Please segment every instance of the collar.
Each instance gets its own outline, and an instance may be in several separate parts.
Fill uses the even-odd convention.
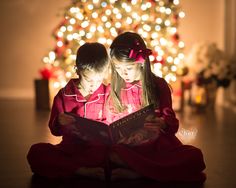
[[[140,79],[139,81],[136,81],[132,83],[125,83],[125,87],[121,89],[124,90],[129,90],[135,87],[143,88],[142,87]]]
[[[88,100],[86,100],[79,90],[77,86],[78,86],[79,80],[78,78],[74,79],[71,79],[64,88],[64,96],[68,97],[72,97],[74,96],[78,102],[92,102],[93,100],[97,100],[97,97],[101,96],[99,95],[104,95],[105,91],[105,87],[102,83],[100,86],[90,97]]]

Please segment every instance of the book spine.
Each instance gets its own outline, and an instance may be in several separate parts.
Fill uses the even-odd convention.
[[[108,132],[111,143],[112,144],[114,144],[114,138],[113,137],[111,128],[108,126]]]

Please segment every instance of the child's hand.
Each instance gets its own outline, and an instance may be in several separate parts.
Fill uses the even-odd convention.
[[[151,131],[147,129],[143,128],[145,129],[141,129],[135,132],[128,138],[123,138],[117,143],[121,144],[134,145],[138,145],[143,144],[151,140],[157,139],[156,138],[160,135],[156,133],[158,132],[152,131]]]
[[[62,126],[75,123],[76,120],[75,119],[73,116],[63,113],[61,113],[62,114],[59,114],[58,118],[58,122],[59,122],[61,126],[62,124]]]
[[[165,129],[166,125],[164,119],[163,119],[160,117],[158,117],[154,115],[149,115],[146,119],[144,124],[144,128],[149,130],[154,131],[158,133],[159,133],[161,129]]]
[[[60,113],[62,114],[59,114],[58,121],[60,124],[60,125],[64,126],[63,129],[65,133],[70,135],[76,137],[85,141],[88,140],[87,136],[83,135],[75,125],[76,119],[72,116],[64,113]]]

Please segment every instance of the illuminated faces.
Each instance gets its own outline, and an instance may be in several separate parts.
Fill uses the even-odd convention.
[[[105,75],[105,69],[104,71],[99,73],[92,70],[85,70],[81,72],[80,73],[80,79],[79,88],[82,94],[87,95],[94,93],[100,86],[102,83]]]
[[[120,76],[122,78],[126,81],[124,82],[131,83],[137,80],[140,80],[141,71],[140,66],[140,64],[134,62],[134,63],[129,62],[125,62],[123,63],[114,61],[114,67],[117,72]]]

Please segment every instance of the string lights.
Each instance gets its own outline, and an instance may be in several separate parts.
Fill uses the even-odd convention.
[[[133,0],[129,1],[107,0],[72,0],[72,5],[66,8],[63,19],[53,33],[56,40],[55,48],[49,52],[47,56],[42,59],[44,63],[58,68],[62,70],[55,81],[54,86],[58,88],[63,87],[71,77],[75,77],[74,64],[76,52],[79,46],[80,46],[86,42],[92,42],[97,41],[104,44],[108,48],[115,37],[124,31],[131,31],[139,33],[146,41],[148,48],[152,49],[153,53],[150,57],[153,72],[157,75],[166,79],[167,82],[176,82],[178,74],[181,74],[181,70],[184,66],[183,62],[184,56],[183,49],[185,45],[180,39],[178,32],[179,19],[184,17],[185,13],[180,10],[179,0]]]

